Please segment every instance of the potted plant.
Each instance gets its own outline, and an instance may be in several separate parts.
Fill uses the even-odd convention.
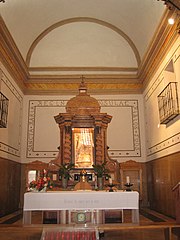
[[[62,187],[65,188],[67,187],[67,183],[69,178],[71,178],[70,171],[73,169],[74,165],[73,163],[66,163],[59,166],[59,176],[62,181]]]
[[[109,177],[112,177],[108,174],[109,172],[109,171],[106,167],[106,163],[107,163],[106,161],[101,164],[93,164],[92,166],[96,176],[97,176],[98,186],[98,188],[102,190],[103,188],[103,177],[111,178]]]

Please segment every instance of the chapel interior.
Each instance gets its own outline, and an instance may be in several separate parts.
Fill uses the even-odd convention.
[[[179,0],[153,0],[99,1],[83,0],[55,1],[41,0],[37,2],[17,0],[13,1],[0,0],[0,124],[0,239],[25,239],[30,240],[47,239],[142,239],[157,239],[180,240],[180,5]],[[45,175],[53,185],[44,188],[44,200],[47,193],[85,192],[95,194],[102,192],[111,194],[122,193],[138,193],[138,215],[129,209],[81,210],[62,210],[36,211],[32,212],[30,224],[27,220],[29,216],[24,210],[25,194],[33,192],[34,196],[38,196],[31,184],[35,180],[42,179]],[[100,179],[95,169],[104,165],[107,172]],[[60,167],[66,168],[71,165],[68,178],[61,174]],[[74,238],[73,231],[80,232]]]

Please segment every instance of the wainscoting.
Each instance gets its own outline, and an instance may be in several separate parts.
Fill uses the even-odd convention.
[[[142,202],[141,206],[146,206],[146,201],[149,201],[150,208],[161,213],[171,217],[175,218],[175,197],[172,191],[173,186],[175,186],[180,180],[180,152],[158,159],[143,164],[143,193]],[[1,217],[18,210],[21,205],[22,208],[23,200],[23,194],[25,190],[25,165],[9,160],[1,158],[0,159],[0,202],[0,217]],[[148,198],[147,200],[146,192],[147,191]],[[146,183],[146,176],[147,178],[147,186]]]
[[[146,163],[147,169],[147,181],[148,197],[150,205],[150,208],[154,210],[164,214],[175,218],[175,196],[173,192],[172,193],[172,189],[180,180],[180,152],[174,154],[157,159]]]
[[[4,216],[8,214],[18,210],[19,206],[20,199],[21,175],[21,164],[13,161],[1,158],[0,159],[0,208],[0,217]]]

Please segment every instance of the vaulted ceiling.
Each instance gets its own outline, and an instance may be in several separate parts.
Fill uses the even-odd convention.
[[[162,1],[152,0],[72,0],[33,0],[29,1],[21,0],[7,0],[4,3],[0,1],[1,21],[1,58],[8,68],[25,94],[65,94],[75,92],[80,81],[83,76],[91,93],[139,93],[150,78],[175,38],[177,33],[177,23],[172,26],[168,25],[167,20],[171,15],[175,15],[174,11],[169,10]]]

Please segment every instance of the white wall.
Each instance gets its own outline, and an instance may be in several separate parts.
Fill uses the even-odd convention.
[[[101,112],[107,113],[113,116],[111,123],[109,124],[107,141],[110,148],[109,153],[111,157],[120,161],[132,160],[141,161],[145,161],[145,152],[144,121],[143,102],[142,95],[117,95],[113,96],[94,96],[100,102],[101,108]],[[37,160],[48,162],[56,157],[58,152],[57,148],[60,143],[60,130],[54,119],[54,116],[59,114],[65,112],[65,106],[67,102],[72,96],[61,96],[24,96],[24,114],[22,150],[22,162],[29,162]]]
[[[166,86],[170,82],[176,80],[178,89],[178,94],[179,106],[180,104],[180,39],[178,39],[168,54],[163,61],[161,65],[156,73],[146,88],[144,92],[145,117],[146,127],[146,135],[147,143],[146,141],[147,151],[147,160],[151,160],[174,153],[180,151],[180,115],[167,124],[160,124],[159,114],[158,103],[157,97]],[[166,69],[172,59],[174,70],[174,79],[172,73],[168,73],[165,69]]]
[[[19,162],[21,161],[21,143],[22,125],[22,121],[23,121],[22,117],[23,99],[23,95],[21,91],[11,76],[3,65],[4,64],[0,63],[0,90],[9,100],[8,113],[7,128],[0,128],[0,157],[7,159],[13,160]]]

